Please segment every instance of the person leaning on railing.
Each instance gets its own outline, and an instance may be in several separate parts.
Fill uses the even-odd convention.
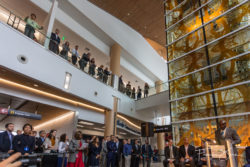
[[[67,40],[62,46],[62,49],[60,53],[60,56],[67,60],[68,60],[68,53],[70,50],[70,46],[69,48],[70,44]]]
[[[111,76],[110,70],[109,72],[108,67],[105,68],[103,74],[104,72],[103,78],[103,82],[107,84],[108,78],[110,74]]]
[[[24,34],[29,37],[29,38],[34,39],[34,34],[36,29],[42,30],[43,28],[43,26],[39,26],[37,22],[34,20],[36,20],[36,16],[33,12],[30,17],[28,15],[24,20],[26,23]]]

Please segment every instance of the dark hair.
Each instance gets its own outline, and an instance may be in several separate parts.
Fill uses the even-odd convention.
[[[31,13],[31,16],[34,16],[36,19],[36,15],[33,13]]]
[[[61,135],[60,138],[60,142],[66,142],[66,135],[67,137],[66,133],[65,133]]]
[[[12,123],[7,123],[6,125],[5,123],[5,128],[8,128],[9,125],[15,125]]]
[[[50,132],[48,136],[49,139],[52,139],[52,137],[54,138],[56,137],[52,136],[52,133],[57,130],[53,129],[51,130],[50,131]]]
[[[45,130],[41,130],[40,132],[39,130],[39,135],[41,135],[44,131],[45,133]]]
[[[28,125],[31,129],[32,130],[33,129],[32,125],[28,123],[26,123],[23,127],[23,131]]]
[[[81,131],[76,131],[74,136],[76,140],[80,140],[82,138],[82,134]]]

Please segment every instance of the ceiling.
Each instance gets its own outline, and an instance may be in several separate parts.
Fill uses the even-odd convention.
[[[165,35],[165,28],[164,7],[163,0],[88,0],[92,3],[106,11],[112,15],[116,17],[137,31],[143,36],[158,43],[163,46],[165,46],[166,42]]]

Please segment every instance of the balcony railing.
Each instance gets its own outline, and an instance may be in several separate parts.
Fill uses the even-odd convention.
[[[119,91],[136,100],[140,100],[141,99],[146,98],[153,95],[166,91],[169,89],[168,84],[168,82],[166,82],[159,84],[157,86],[157,84],[153,87],[149,87],[149,89],[141,89],[141,90],[140,92],[138,88],[137,87],[134,93],[133,89],[126,88],[126,85],[122,84],[119,84]],[[141,92],[141,95],[138,93]]]
[[[24,34],[26,23],[23,18],[8,9],[2,5],[0,3],[0,21],[4,23],[6,23],[11,27]],[[46,34],[41,31],[37,30],[36,30],[34,35],[34,39],[29,39],[38,43],[43,46],[44,46],[45,40],[48,39],[50,40],[50,37],[46,36]],[[95,70],[95,75],[89,75],[91,76],[102,82],[107,85],[111,86],[111,76],[112,74],[107,76],[108,78],[106,82],[103,79],[104,74],[98,75],[98,67],[96,67]],[[68,59],[66,59],[67,62],[72,64],[72,60],[71,58],[72,54],[69,50],[68,57]],[[82,71],[88,74],[89,70],[89,62],[86,67]],[[80,68],[79,61],[79,57],[76,64],[77,65],[73,65],[77,68],[81,70]],[[64,59],[60,54],[58,55],[51,51],[51,54],[53,54],[57,56],[61,56]],[[61,52],[62,48],[62,45],[59,45],[59,49]]]

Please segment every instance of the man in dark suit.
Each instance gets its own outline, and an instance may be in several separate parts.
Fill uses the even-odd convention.
[[[50,50],[55,53],[58,54],[59,54],[59,47],[60,41],[59,32],[61,32],[57,29],[56,28],[55,33],[52,32],[51,34],[49,46],[49,50]]]
[[[176,167],[178,167],[179,163],[179,154],[178,149],[177,147],[173,145],[173,143],[172,139],[169,139],[168,146],[166,146],[164,151],[165,155],[165,160],[163,162],[164,167],[168,167],[171,165],[169,164],[173,164]]]
[[[12,146],[13,139],[14,137],[12,133],[14,129],[14,124],[10,123],[8,123],[5,125],[6,131],[1,133],[0,134],[0,152],[5,153],[9,153],[9,154],[13,152],[13,144]]]
[[[217,144],[222,145],[226,145],[226,140],[230,140],[232,144],[234,152],[233,154],[235,155],[236,167],[237,165],[237,149],[235,145],[241,143],[241,140],[239,136],[236,131],[232,128],[231,127],[227,127],[226,122],[225,120],[220,120],[219,124],[219,128],[216,130],[215,135],[216,140]]]
[[[134,167],[139,167],[139,165],[141,154],[141,146],[139,144],[139,140],[137,139],[136,138],[135,143],[132,147],[132,153],[131,166]]]
[[[111,139],[108,143],[107,141],[107,151],[108,149],[107,158],[107,167],[110,167],[111,164],[111,167],[115,167],[115,163],[116,157],[115,157],[117,150],[116,144],[115,141],[115,136],[113,135],[111,135]]]
[[[151,157],[152,159],[153,151],[151,146],[148,141],[149,140],[145,140],[145,143],[142,147],[143,164],[143,167],[144,167],[146,166],[146,162],[147,163],[147,167],[150,167],[151,163]]]
[[[122,160],[123,146],[122,142],[120,142],[118,137],[116,136],[115,138],[115,142],[117,150],[115,154],[116,159],[115,162],[115,166],[118,167],[122,167]]]
[[[25,132],[21,135],[18,135],[14,137],[13,142],[13,148],[14,152],[19,152],[24,155],[28,155],[32,153],[34,151],[35,145],[35,137],[31,136],[30,136],[32,129],[32,125],[28,124],[25,124],[23,127],[23,132]]]
[[[185,164],[190,164],[191,167],[195,167],[195,159],[196,155],[195,151],[195,147],[189,144],[189,139],[186,137],[184,140],[184,145],[180,146],[179,153],[180,161],[180,165],[181,167],[185,167]]]
[[[37,153],[43,153],[44,149],[43,144],[45,140],[46,134],[47,133],[43,130],[42,129],[39,133],[39,138],[36,139],[35,144],[35,150],[33,150]]]

